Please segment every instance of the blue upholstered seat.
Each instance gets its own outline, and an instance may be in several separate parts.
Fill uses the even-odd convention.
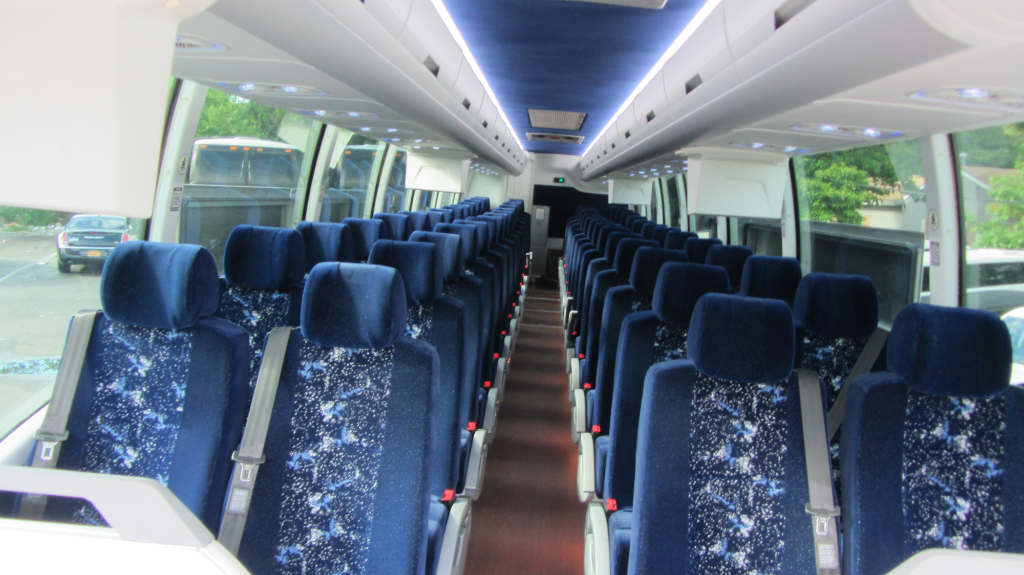
[[[793,372],[794,332],[789,306],[780,301],[708,293],[698,301],[688,330],[687,359],[671,361],[652,366],[645,379],[637,443],[636,469],[628,573],[815,573],[811,524],[803,507],[808,501],[797,378]]]
[[[407,217],[405,234],[407,240],[415,231],[432,231],[432,224],[429,220],[427,211],[400,211],[399,214]]]
[[[307,270],[303,238],[298,230],[242,225],[233,229],[226,240],[224,258],[224,275],[219,303],[215,315],[242,327],[248,334],[251,357],[250,368],[250,390],[254,387],[264,350],[265,338],[275,326],[298,325],[304,275]]]
[[[774,256],[755,255],[748,258],[743,267],[739,294],[747,296],[782,300],[792,307],[802,273],[799,261],[794,258]]]
[[[432,415],[438,392],[438,356],[431,345],[407,337],[406,288],[396,269],[366,264],[320,263],[311,270],[303,297],[300,328],[293,331],[284,359],[265,449],[266,461],[260,468],[239,553],[240,560],[254,573],[423,573],[426,563],[425,540],[430,502],[428,469],[432,458]]]
[[[405,240],[407,236],[407,215],[396,213],[381,212],[373,214],[373,218],[384,222],[384,226],[381,228],[380,239],[390,239],[400,241]]]
[[[307,273],[318,263],[335,261],[350,262],[354,260],[353,253],[353,233],[350,227],[344,224],[321,222],[300,222],[296,228],[302,236],[305,246]]]
[[[213,531],[217,529],[231,467],[231,453],[239,441],[246,407],[250,357],[246,331],[230,322],[212,316],[218,305],[218,277],[212,254],[196,245],[129,242],[117,246],[105,263],[100,287],[103,312],[96,319],[68,421],[68,438],[63,445],[58,468],[147,477],[164,484]],[[92,508],[66,500],[50,500],[47,515],[92,523],[102,521]]]
[[[664,247],[668,249],[684,249],[686,242],[692,238],[699,238],[696,233],[684,231],[673,228],[667,234],[664,241]],[[696,263],[702,263],[703,259],[699,262],[693,262]]]
[[[729,274],[731,287],[734,292],[739,290],[741,285],[741,280],[745,262],[753,253],[751,249],[744,246],[736,245],[719,245],[713,244],[708,247],[704,263],[711,265],[717,265],[726,269]],[[697,263],[701,263],[695,260],[691,260]]]
[[[861,376],[851,383],[841,441],[844,572],[853,575],[884,573],[921,549],[943,548],[1022,553],[1024,544],[1024,390],[1008,385],[1013,355],[1007,328],[997,315],[982,311],[915,304],[905,307],[895,319],[887,345],[888,371]]]
[[[384,225],[384,221],[379,219],[374,219],[354,218],[351,217],[343,219],[342,223],[348,226],[352,231],[352,259],[357,262],[365,262],[368,256],[374,242],[385,237],[383,229]]]
[[[718,245],[722,245],[722,242],[716,238],[704,239],[697,237],[691,237],[685,241],[683,249],[685,250],[692,263],[706,263],[707,254],[709,249],[713,246]]]

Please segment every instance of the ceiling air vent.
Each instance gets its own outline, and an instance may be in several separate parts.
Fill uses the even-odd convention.
[[[541,129],[551,129],[575,131],[580,130],[587,116],[585,113],[549,110],[529,109],[528,112],[530,123],[532,128]]]
[[[541,141],[580,144],[584,141],[584,137],[580,135],[547,133],[527,132],[526,134],[528,141]]]
[[[180,34],[175,37],[175,50],[178,52],[219,52],[227,50],[223,45],[210,41],[198,36],[185,34]]]

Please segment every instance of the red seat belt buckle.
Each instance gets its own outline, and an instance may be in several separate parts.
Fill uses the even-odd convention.
[[[450,502],[454,500],[455,492],[451,489],[445,489],[443,493],[441,500],[443,502]]]
[[[585,354],[581,353],[579,354],[578,355],[578,359],[582,360],[585,359]]]
[[[467,425],[467,431],[471,432],[476,431],[477,427],[477,423],[474,421],[469,421]]]
[[[584,389],[588,390],[592,389],[593,385],[589,382],[585,382],[583,386],[584,388]]]
[[[485,380],[483,383],[483,387],[486,389],[488,389],[492,386],[492,382],[489,380]]]
[[[617,503],[615,499],[609,498],[605,500],[605,509],[609,512],[617,511]]]
[[[597,434],[601,433],[601,429],[600,425],[593,425],[592,428],[592,433]]]

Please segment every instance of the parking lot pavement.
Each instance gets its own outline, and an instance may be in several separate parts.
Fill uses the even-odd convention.
[[[5,409],[30,396],[51,378],[39,376],[39,371],[52,373],[55,358],[60,358],[70,316],[77,311],[99,308],[99,270],[73,267],[71,274],[60,274],[56,268],[55,233],[25,232],[0,232],[0,339],[0,408],[0,420]]]

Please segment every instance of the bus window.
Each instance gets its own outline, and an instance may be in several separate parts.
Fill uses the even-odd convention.
[[[210,250],[221,270],[224,244],[230,231],[239,224],[291,227],[297,219],[296,206],[301,206],[312,159],[310,152],[319,133],[319,125],[309,118],[265,106],[211,89],[207,93],[193,143],[193,150],[182,198],[178,241],[202,245]]]
[[[690,222],[690,230],[698,234],[699,237],[707,239],[718,237],[718,217],[714,216],[697,214],[692,216]]]
[[[385,207],[385,211],[390,212],[396,212],[404,210],[411,209],[411,197],[405,186],[406,154],[403,150],[395,150],[386,189],[387,197]]]
[[[793,158],[793,166],[798,196],[802,243],[811,247],[802,254],[804,268],[820,272],[865,274],[873,279],[879,291],[879,320],[890,324],[902,307],[914,301],[924,243],[924,224],[927,210],[925,184],[918,141],[906,141]]]
[[[667,202],[668,212],[665,224],[671,227],[679,226],[680,222],[680,194],[678,182],[676,177],[670,177],[665,180],[665,194],[667,198]]]
[[[780,220],[757,218],[736,218],[738,233],[738,239],[740,243],[752,249],[756,255],[782,256],[782,237]]]
[[[104,214],[76,214],[5,206],[0,206],[0,313],[5,319],[0,325],[0,439],[49,400],[71,316],[77,311],[100,308],[100,269],[110,251],[123,241],[145,239],[145,221]]]
[[[953,140],[958,166],[958,180],[963,218],[963,239],[964,252],[962,276],[963,302],[966,307],[988,310],[1002,315],[1012,329],[1011,317],[1019,324],[1024,314],[1024,123],[987,128],[955,134]],[[1014,362],[1018,363],[1024,349],[1017,349],[1021,338],[1014,338]],[[1015,365],[1014,383],[1024,383],[1024,376]],[[1020,335],[1019,325],[1015,334]]]
[[[347,217],[369,218],[373,213],[374,191],[377,181],[377,175],[383,163],[384,144],[373,139],[339,128],[333,128],[329,133],[333,140],[331,144],[333,149],[320,197],[320,208],[317,219],[326,222],[339,222]]]

